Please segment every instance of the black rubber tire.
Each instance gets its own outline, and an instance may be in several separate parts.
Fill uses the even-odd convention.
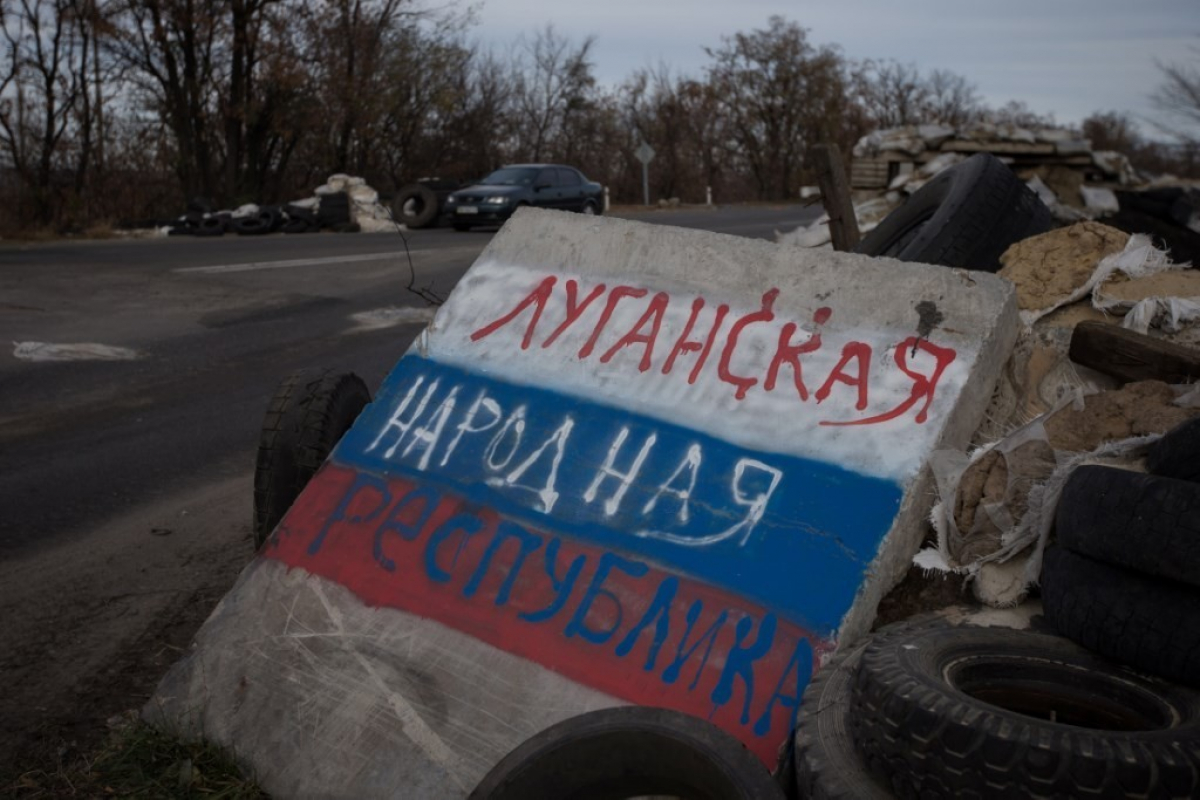
[[[1200,790],[1200,693],[1148,678],[1110,663],[1061,637],[1028,631],[960,626],[937,620],[898,626],[890,635],[874,637],[862,655],[853,690],[852,736],[871,769],[888,780],[897,798],[1195,797]]]
[[[322,228],[336,228],[350,223],[350,213],[349,196],[344,192],[321,195],[318,206],[317,218]]]
[[[990,154],[979,153],[935,176],[862,238],[855,251],[866,255],[891,257],[899,260],[994,272],[1000,268],[999,256],[1013,243],[1051,229],[1054,222],[1047,207],[1007,166]]]
[[[315,228],[318,223],[317,214],[315,211],[289,204],[283,207],[283,212],[289,221],[294,221],[301,220]]]
[[[401,188],[397,193],[393,202],[393,214],[395,220],[402,223],[411,228],[423,228],[432,224],[437,218],[439,211],[438,197],[432,189],[420,184],[410,184]],[[411,212],[404,211],[411,200]]]
[[[1181,582],[1200,588],[1200,484],[1097,465],[1084,465],[1073,470],[1064,487],[1056,511],[1056,536],[1059,544],[1074,552],[1105,563],[1153,576]]]
[[[264,235],[269,233],[269,227],[260,216],[254,216],[242,217],[233,219],[230,226],[231,230],[239,235],[247,236],[250,235]]]
[[[532,800],[536,798],[570,798],[574,800],[613,800],[645,795],[670,795],[699,800],[782,800],[785,796],[762,763],[736,739],[705,720],[667,709],[632,706],[591,711],[558,723],[525,741],[494,766],[469,796],[469,800]]]
[[[362,379],[353,373],[341,373],[328,369],[308,369],[295,372],[282,381],[269,404],[264,420],[257,453],[254,486],[254,532],[256,549],[261,547],[299,495],[370,400],[370,393]]]
[[[203,219],[199,225],[194,231],[194,235],[202,237],[211,237],[224,235],[228,227],[228,220],[221,217],[214,216]]]
[[[592,200],[588,200],[583,204],[582,211],[583,215],[594,215],[599,216],[601,212],[597,203]]]
[[[283,225],[281,229],[284,234],[301,234],[315,232],[316,228],[315,224],[302,219],[291,219]]]
[[[1200,592],[1184,584],[1146,576],[1097,561],[1059,547],[1051,547],[1045,551],[1041,581],[1044,612],[1047,620],[1064,636],[1098,653],[1147,673],[1185,684],[1200,686]]]
[[[862,653],[869,643],[868,639],[845,652],[840,652],[815,675],[803,695],[794,743],[797,796],[814,800],[889,800],[893,795],[880,780],[869,772],[865,763],[854,747],[850,733],[851,704],[850,698],[853,681]]]
[[[284,221],[283,215],[279,207],[273,206],[263,206],[258,213],[258,216],[267,229],[267,232],[274,232],[280,229]]]
[[[1200,416],[1183,423],[1168,432],[1151,446],[1146,461],[1147,469],[1155,475],[1200,483]]]

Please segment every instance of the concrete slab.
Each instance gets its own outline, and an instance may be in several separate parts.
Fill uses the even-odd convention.
[[[837,253],[806,251],[716,234],[550,212],[522,211],[495,237],[381,390],[198,636],[193,652],[167,675],[145,713],[158,724],[227,744],[254,767],[267,790],[285,796],[462,797],[508,750],[554,722],[601,706],[636,703],[680,709],[714,721],[772,765],[815,665],[837,645],[867,631],[880,598],[904,573],[919,543],[933,493],[924,461],[933,448],[963,446],[977,426],[1018,328],[1013,286],[995,276]]]

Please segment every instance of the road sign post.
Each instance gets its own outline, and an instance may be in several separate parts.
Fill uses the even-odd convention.
[[[644,205],[649,206],[648,175],[648,164],[653,159],[656,154],[653,148],[643,140],[635,152],[635,156],[642,162]]]

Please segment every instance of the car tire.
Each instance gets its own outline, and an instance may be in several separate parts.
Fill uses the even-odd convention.
[[[231,224],[232,230],[239,235],[245,236],[258,235],[264,235],[270,232],[268,220],[264,220],[260,215],[235,218]]]
[[[852,730],[857,746],[871,769],[889,782],[897,797],[1194,797],[1200,790],[1200,693],[1149,678],[1114,665],[1063,638],[1029,631],[951,625],[943,620],[918,622],[891,635],[874,638],[863,652],[852,692]]]
[[[1200,593],[1187,585],[1144,575],[1094,560],[1061,547],[1051,547],[1044,554],[1041,582],[1042,601],[1046,618],[1059,633],[1089,649],[1148,674],[1191,685],[1200,685]]]
[[[629,706],[591,711],[558,723],[530,738],[502,759],[469,795],[469,800],[529,800],[533,798],[575,798],[579,800],[605,800],[650,795],[664,795],[713,800],[782,800],[785,796],[760,760],[729,734],[703,719],[667,709]]]
[[[938,174],[864,236],[854,251],[866,255],[891,257],[899,260],[994,272],[1000,268],[1000,257],[1012,243],[1052,229],[1053,220],[1047,207],[1007,166],[990,154],[980,153]]]
[[[411,228],[423,228],[432,224],[436,219],[439,212],[439,204],[437,196],[433,190],[421,184],[409,184],[398,191],[393,202],[393,209],[394,219]]]
[[[594,201],[589,200],[584,203],[581,213],[585,215],[592,216],[599,215],[598,206]]]
[[[194,230],[194,235],[201,237],[210,237],[221,236],[226,232],[228,225],[227,219],[221,217],[213,216],[204,218]]]
[[[1105,563],[1151,576],[1186,583],[1200,590],[1200,484],[1100,465],[1085,465],[1074,469],[1063,487],[1056,511],[1055,530],[1058,543],[1074,552]]]
[[[318,225],[317,213],[313,210],[289,204],[283,208],[283,212],[289,221],[293,221],[302,220],[314,228]]]
[[[837,655],[816,673],[803,695],[794,742],[797,796],[814,800],[889,800],[893,796],[884,783],[868,771],[866,764],[856,750],[850,734],[851,705],[850,700],[854,677],[862,654],[868,644],[867,640]]]
[[[1147,468],[1150,473],[1159,476],[1200,483],[1200,416],[1181,424],[1169,431],[1151,446],[1146,461]]]
[[[262,546],[296,499],[370,400],[370,393],[362,379],[353,373],[341,373],[328,369],[307,369],[295,372],[281,382],[268,406],[264,420],[257,452],[254,485],[254,515],[253,526],[256,550]]]

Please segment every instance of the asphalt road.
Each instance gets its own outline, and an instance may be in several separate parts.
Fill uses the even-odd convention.
[[[245,470],[252,461],[262,414],[277,382],[294,369],[322,365],[359,372],[370,387],[378,384],[424,323],[362,329],[352,315],[392,307],[422,307],[427,303],[408,290],[410,267],[399,235],[183,238],[0,246],[0,342],[95,343],[136,350],[142,357],[127,361],[32,362],[0,353],[0,557],[51,545],[155,497]],[[766,239],[817,215],[814,208],[745,206],[719,209],[629,213],[628,218]],[[411,231],[407,239],[417,285],[445,296],[489,240],[493,232]]]
[[[407,255],[401,237],[391,234],[149,239],[0,245],[0,634],[0,795],[15,777],[53,764],[101,736],[107,716],[140,706],[253,553],[251,526],[253,464],[263,415],[278,382],[296,368],[324,366],[357,372],[370,387],[377,387],[433,311],[409,284],[445,297],[489,241],[494,232],[411,231]],[[634,219],[768,239],[818,215],[817,208],[751,206],[621,214]],[[128,360],[43,361],[17,357],[33,344],[93,343],[133,352]]]

